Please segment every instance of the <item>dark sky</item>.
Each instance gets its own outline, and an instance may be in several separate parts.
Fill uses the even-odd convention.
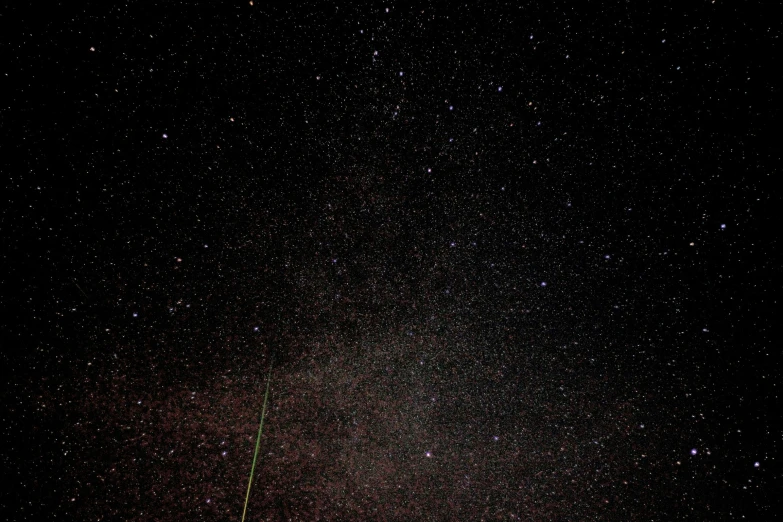
[[[3,489],[0,506],[4,520],[240,520],[270,364],[271,390],[247,520],[530,521],[773,520],[783,483],[781,409],[779,208],[780,43],[781,27],[770,2],[483,2],[424,4],[414,9],[392,3],[281,5],[253,2],[63,2],[64,6],[3,7],[0,11],[0,172],[0,265]]]

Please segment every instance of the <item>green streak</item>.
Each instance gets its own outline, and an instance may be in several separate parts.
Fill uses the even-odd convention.
[[[272,366],[270,362],[270,367],[267,382],[261,417],[253,459],[251,469],[242,517],[242,522],[246,521],[245,520],[249,497],[253,480],[260,443],[267,406],[270,387]]]

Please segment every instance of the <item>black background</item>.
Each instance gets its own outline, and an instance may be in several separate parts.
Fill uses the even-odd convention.
[[[771,520],[781,483],[778,312],[780,258],[776,214],[780,157],[777,141],[780,23],[762,3],[558,2],[405,7],[392,4],[285,6],[188,2],[2,8],[2,258],[3,466],[7,484],[0,505],[8,520],[61,519],[222,520],[241,516],[267,368],[273,363],[270,409],[248,512],[250,520],[683,520]]]

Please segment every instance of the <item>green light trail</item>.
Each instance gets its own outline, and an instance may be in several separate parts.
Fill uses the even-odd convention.
[[[259,450],[265,415],[267,407],[269,393],[271,380],[272,365],[271,362],[268,376],[260,423],[256,443],[247,490],[245,502],[241,522],[245,521],[249,498],[255,470],[257,458]]]

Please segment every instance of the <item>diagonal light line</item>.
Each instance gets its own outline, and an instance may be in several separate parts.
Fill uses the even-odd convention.
[[[271,380],[272,365],[270,361],[270,367],[267,382],[261,417],[254,454],[247,490],[245,502],[242,517],[242,522],[246,521],[245,520],[251,488],[253,480],[260,443],[268,400]]]

